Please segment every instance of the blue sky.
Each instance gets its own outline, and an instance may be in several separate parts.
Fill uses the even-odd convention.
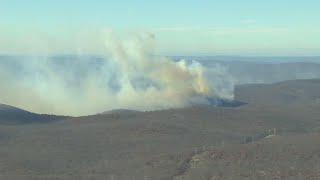
[[[64,0],[30,0],[26,1],[16,0],[0,0],[0,53],[17,53],[27,51],[46,51],[51,50],[57,52],[73,52],[79,49],[77,42],[92,44],[91,48],[84,48],[85,52],[92,53],[99,52],[96,41],[100,39],[95,32],[104,28],[111,28],[121,31],[147,31],[155,34],[157,42],[157,53],[170,54],[241,55],[320,55],[320,10],[319,12],[320,2],[315,0],[270,0],[266,1],[248,0],[218,0],[204,0],[200,1],[174,0],[151,1],[143,0]]]

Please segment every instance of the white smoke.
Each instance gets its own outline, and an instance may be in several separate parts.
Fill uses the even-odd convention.
[[[98,64],[93,57],[88,63],[88,58],[79,58],[70,61],[67,56],[52,63],[52,57],[36,56],[20,58],[24,60],[8,60],[0,65],[0,103],[8,104],[39,113],[71,115],[75,116],[93,114],[113,109],[123,109],[150,110],[188,106],[195,101],[205,103],[207,97],[233,98],[233,82],[224,67],[217,65],[209,69],[204,68],[201,64],[195,61],[181,60],[177,62],[164,57],[153,56],[155,40],[154,35],[149,33],[138,33],[128,38],[121,38],[110,29],[105,33],[105,54]]]

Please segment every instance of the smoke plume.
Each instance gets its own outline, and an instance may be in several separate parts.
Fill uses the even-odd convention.
[[[233,83],[225,68],[219,65],[207,69],[197,62],[184,60],[174,61],[165,57],[153,56],[154,50],[155,38],[153,34],[147,33],[140,33],[128,38],[121,38],[111,30],[105,33],[105,54],[100,56],[36,56],[2,57],[0,64],[0,103],[16,106],[33,112],[55,114],[71,115],[75,116],[93,114],[113,109],[154,110],[158,109],[182,107],[195,103],[208,103],[206,97],[233,98]]]

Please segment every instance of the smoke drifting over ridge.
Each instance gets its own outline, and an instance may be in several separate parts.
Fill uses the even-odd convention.
[[[233,95],[233,82],[226,69],[219,65],[207,69],[195,61],[173,61],[164,57],[153,56],[154,36],[148,33],[139,33],[129,38],[121,39],[115,32],[109,31],[105,33],[105,43],[106,55],[97,57],[89,56],[28,56],[9,59],[0,62],[0,103],[16,106],[33,112],[54,114],[73,115],[77,116],[98,113],[106,110],[117,109],[153,110],[158,109],[182,107],[195,103],[209,103],[206,97],[214,97],[231,99]]]

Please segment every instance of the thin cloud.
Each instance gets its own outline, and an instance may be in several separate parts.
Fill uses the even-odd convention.
[[[221,28],[211,29],[210,31],[216,34],[226,35],[227,34],[262,34],[277,33],[281,33],[289,31],[287,28],[277,27],[247,27],[245,28]]]
[[[259,26],[255,27],[211,27],[207,28],[195,27],[165,27],[157,28],[153,29],[153,31],[158,32],[188,32],[195,31],[208,32],[212,32],[216,34],[233,34],[252,33],[276,33],[285,32],[289,31],[289,29],[284,27],[266,27]]]
[[[257,21],[254,19],[243,19],[245,20],[241,20],[240,23],[243,24],[247,24],[248,26],[248,24],[252,25],[253,24],[257,24]]]
[[[155,31],[165,31],[174,32],[189,31],[198,31],[203,30],[203,28],[191,27],[159,27],[161,28],[156,28],[152,30]]]

